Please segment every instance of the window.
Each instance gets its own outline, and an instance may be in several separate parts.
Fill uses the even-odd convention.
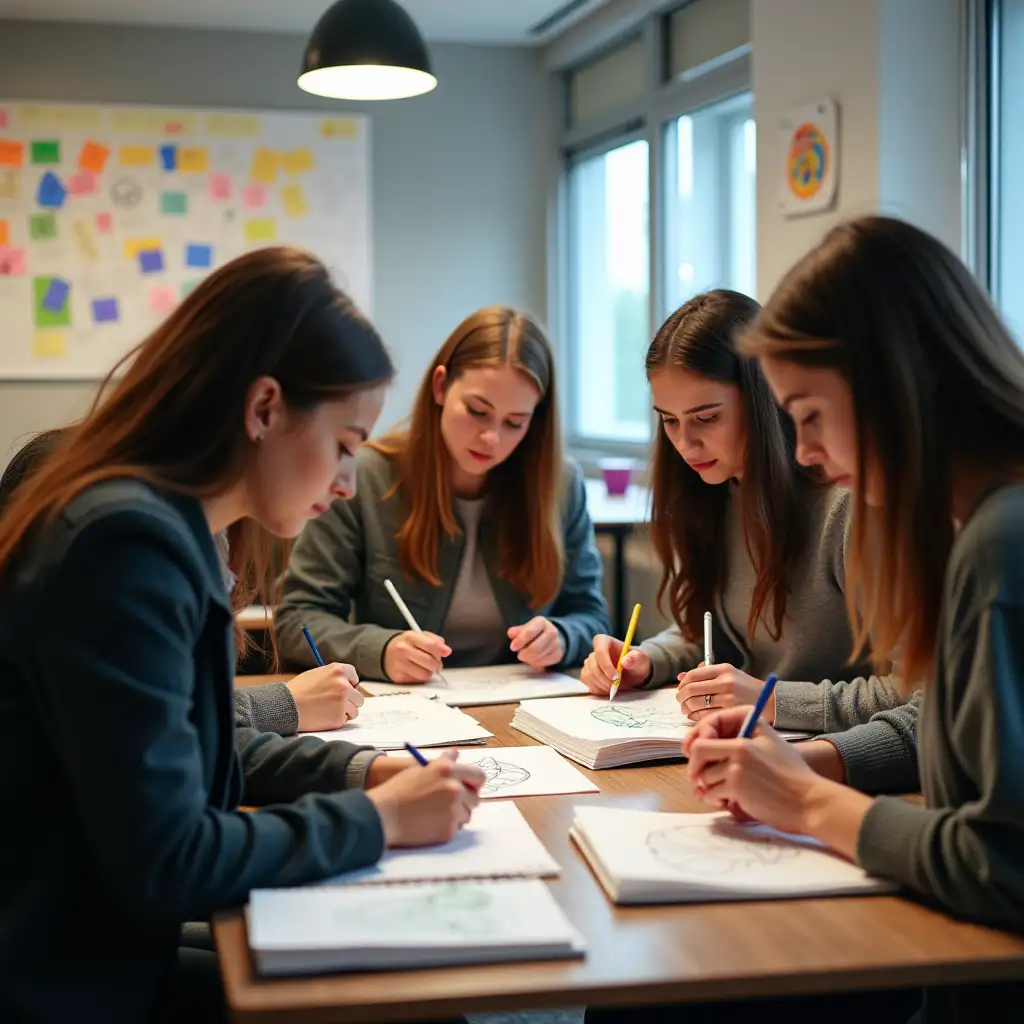
[[[647,441],[649,434],[650,405],[642,379],[643,356],[649,341],[649,174],[647,141],[637,140],[574,163],[570,173],[572,279],[573,369],[576,420],[574,435],[601,440]]]

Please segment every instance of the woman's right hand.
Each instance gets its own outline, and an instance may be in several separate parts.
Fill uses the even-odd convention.
[[[611,690],[618,660],[623,647],[623,642],[613,637],[601,634],[594,637],[594,650],[585,660],[580,679],[593,694],[607,695]],[[619,686],[620,691],[636,688],[646,682],[652,668],[650,658],[645,652],[638,648],[632,648],[626,658],[622,667],[622,676]]]
[[[386,845],[390,847],[414,847],[448,843],[470,819],[472,811],[480,801],[479,792],[485,782],[484,772],[475,766],[457,763],[457,753],[449,750],[425,766],[412,765],[367,792],[367,796],[376,806],[381,819]]]
[[[384,669],[388,679],[396,683],[425,683],[442,669],[442,658],[450,656],[452,652],[441,636],[427,632],[406,631],[395,636],[387,645],[384,655]]]

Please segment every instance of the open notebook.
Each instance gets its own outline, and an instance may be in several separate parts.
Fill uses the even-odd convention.
[[[810,837],[785,834],[757,823],[741,824],[727,814],[679,814],[596,807],[577,807],[570,834],[613,902],[623,904],[728,901],[889,893],[897,888],[892,883],[868,876],[862,869],[831,852]]]
[[[673,687],[651,691],[621,693],[611,702],[605,697],[594,696],[532,701],[517,708],[511,722],[512,727],[552,747],[564,755],[591,769],[601,769],[650,761],[682,759],[681,741],[692,724],[682,713]],[[780,733],[787,739],[806,739],[806,733]]]
[[[437,677],[424,684],[414,686],[384,682],[361,682],[362,688],[372,695],[380,695],[399,692],[410,692],[435,699],[450,706],[463,707],[513,703],[525,700],[587,694],[587,689],[580,681],[562,673],[535,671],[522,663],[474,668],[445,669],[443,681]]]
[[[253,890],[246,912],[250,945],[258,971],[263,974],[304,974],[320,972],[415,968],[560,958],[583,955],[584,943],[542,881],[532,880],[413,884],[393,887],[350,887]]]

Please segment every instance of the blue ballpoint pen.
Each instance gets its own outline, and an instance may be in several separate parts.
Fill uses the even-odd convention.
[[[745,720],[740,732],[740,738],[747,739],[752,738],[760,718],[777,682],[777,675],[773,673],[769,675],[755,705]]]
[[[321,656],[309,630],[304,623],[301,628],[307,642],[319,667],[324,667],[325,663]]]

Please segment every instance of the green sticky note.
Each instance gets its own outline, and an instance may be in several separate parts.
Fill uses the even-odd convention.
[[[183,215],[187,214],[188,208],[188,197],[186,193],[180,192],[163,192],[161,199],[161,212],[166,215]]]
[[[58,230],[56,217],[53,212],[33,214],[29,216],[29,232],[31,240],[53,239],[58,237]]]
[[[196,288],[199,283],[199,280],[189,280],[182,283],[180,291],[181,298],[185,298]]]
[[[66,285],[56,279],[61,286],[63,292],[58,309],[52,308],[59,304],[53,301],[54,293],[51,289],[55,279],[47,276],[34,278],[34,319],[36,328],[66,327],[71,325],[70,303],[67,298]]]
[[[31,147],[32,164],[37,165],[52,165],[59,164],[61,160],[60,151],[60,142],[56,140],[47,140],[45,141],[33,141]]]

